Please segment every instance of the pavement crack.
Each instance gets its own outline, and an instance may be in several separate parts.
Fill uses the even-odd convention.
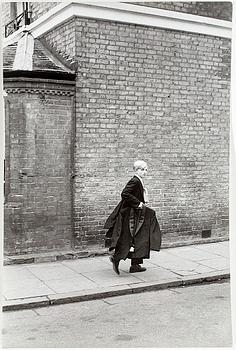
[[[34,309],[32,311],[38,316],[42,316]]]
[[[181,294],[183,293],[179,291],[174,289],[169,289],[169,291],[170,291],[177,294]]]
[[[103,300],[104,303],[109,305],[113,305],[115,304],[107,301],[108,300]]]

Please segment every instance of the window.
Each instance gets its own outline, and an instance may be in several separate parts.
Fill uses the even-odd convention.
[[[26,25],[30,24],[30,18],[29,3],[27,2],[10,2],[10,14],[11,20],[5,27],[5,37],[9,36],[11,34],[15,31],[17,30],[24,25]]]

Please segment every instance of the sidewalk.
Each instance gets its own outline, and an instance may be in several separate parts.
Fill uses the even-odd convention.
[[[9,265],[3,267],[3,310],[7,311],[81,301],[140,292],[150,290],[154,290],[222,279],[229,278],[229,241],[216,243],[202,244],[174,248],[164,249],[159,252],[151,252],[150,260],[145,260],[143,265],[147,268],[145,272],[130,274],[129,269],[130,263],[128,259],[120,262],[120,276],[115,274],[108,256],[103,256],[56,262],[35,264]]]

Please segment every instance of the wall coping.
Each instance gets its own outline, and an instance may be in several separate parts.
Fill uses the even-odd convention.
[[[61,89],[65,87],[66,86],[71,87],[75,87],[75,81],[71,80],[60,80],[55,78],[55,79],[40,78],[38,77],[36,78],[32,77],[17,77],[11,76],[13,77],[4,77],[4,82],[7,83],[11,83],[16,82],[19,84],[23,83],[36,84],[41,84],[45,83],[50,84],[56,84]],[[24,86],[25,88],[25,85],[21,85]]]
[[[81,0],[77,2],[64,2],[54,7],[38,19],[29,25],[22,27],[11,35],[3,40],[3,47],[7,46],[19,40],[26,31],[30,31],[34,38],[40,37],[49,31],[74,17],[85,18],[99,19],[131,24],[135,24],[160,28],[201,34],[226,38],[232,38],[232,24],[230,21],[220,20],[212,18],[165,10],[130,4],[115,2],[116,1],[98,2]]]
[[[71,81],[63,80],[41,78],[19,77],[8,77],[4,79],[4,86],[5,98],[10,94],[28,93],[35,94],[40,94],[42,93],[50,95],[74,96],[75,90],[74,92],[75,86],[75,81]]]

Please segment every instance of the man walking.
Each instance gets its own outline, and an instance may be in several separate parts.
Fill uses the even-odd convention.
[[[130,273],[142,272],[146,270],[146,268],[141,266],[144,258],[150,258],[150,250],[154,250],[159,251],[161,244],[161,234],[159,225],[156,216],[155,211],[147,207],[148,197],[147,191],[144,187],[143,181],[148,169],[146,162],[139,160],[134,162],[133,168],[135,173],[134,175],[126,185],[121,194],[121,201],[106,221],[104,228],[108,229],[105,245],[109,247],[109,251],[115,253],[110,258],[115,272],[119,275],[119,263],[121,259],[129,258],[131,261]]]

